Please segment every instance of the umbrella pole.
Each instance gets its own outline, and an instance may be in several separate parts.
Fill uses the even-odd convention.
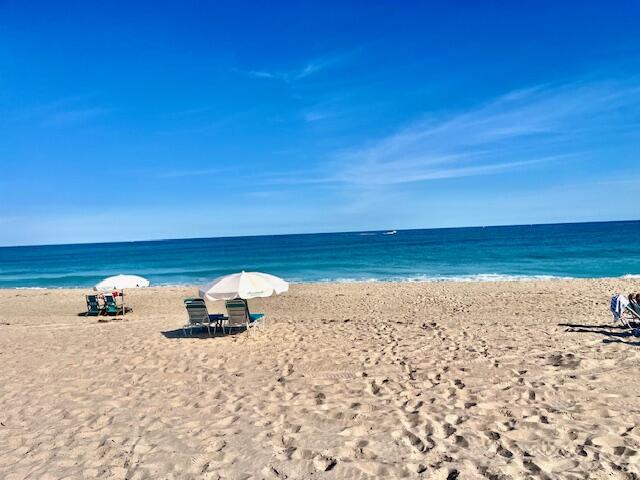
[[[124,289],[121,290],[123,309],[123,317],[125,316],[126,310],[125,302]]]

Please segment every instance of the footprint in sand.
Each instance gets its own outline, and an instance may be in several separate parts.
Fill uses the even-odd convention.
[[[405,429],[398,431],[392,433],[392,437],[402,441],[408,446],[412,448],[415,452],[419,453],[423,453],[435,447],[435,443],[429,439],[426,442],[409,430],[405,428]]]
[[[546,364],[556,367],[573,369],[577,368],[581,364],[581,360],[571,353],[553,353],[555,354],[548,355],[546,359]]]

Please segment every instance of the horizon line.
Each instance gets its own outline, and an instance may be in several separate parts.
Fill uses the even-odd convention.
[[[394,231],[403,232],[407,232],[425,230],[447,230],[493,228],[549,226],[589,224],[622,223],[631,223],[640,222],[640,219],[626,219],[622,220],[602,220],[536,223],[506,224],[478,225],[474,225],[450,227],[438,227],[418,228],[396,229],[393,228],[383,229],[315,232],[296,233],[259,234],[251,235],[226,235],[202,237],[187,237],[113,241],[97,242],[58,243],[46,244],[6,245],[0,245],[0,249],[13,248],[55,247],[89,245],[99,245],[164,242],[171,241],[180,241],[222,239],[247,238],[289,236],[321,235],[344,234]]]

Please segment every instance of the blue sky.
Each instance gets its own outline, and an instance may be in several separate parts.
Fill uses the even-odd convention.
[[[636,2],[593,2],[219,2],[137,2],[135,6],[114,2],[2,2],[0,13],[0,245],[66,243],[188,237],[627,219],[640,219],[640,4]]]

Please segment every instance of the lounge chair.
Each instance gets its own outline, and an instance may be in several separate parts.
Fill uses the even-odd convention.
[[[188,328],[191,332],[194,327],[201,327],[206,326],[210,336],[211,334],[211,325],[214,325],[214,336],[218,326],[223,320],[224,316],[220,314],[209,314],[204,299],[195,299],[189,298],[184,301],[188,316],[188,324],[183,327],[185,337]]]
[[[640,305],[638,302],[634,301],[630,301],[628,305],[626,306],[625,311],[631,319],[632,321],[636,322],[640,322]],[[627,319],[627,323],[629,323],[628,321]]]
[[[87,311],[86,316],[96,316],[101,314],[103,310],[100,306],[97,295],[86,295]]]
[[[640,304],[635,299],[631,299],[631,294],[629,297],[621,295],[612,296],[611,309],[614,314],[614,320],[619,320],[625,328],[628,328],[634,336],[640,336],[640,328],[636,325],[640,323]]]
[[[637,325],[640,324],[640,303],[634,301],[630,301],[629,305],[627,305],[625,309],[625,313],[627,313],[629,318],[625,320],[621,319],[631,331],[632,334],[636,337],[640,337],[640,327]]]
[[[248,306],[246,301],[242,299],[236,299],[232,300],[229,300],[224,303],[228,314],[226,321],[226,327],[231,328],[245,327],[248,331],[252,327],[257,325],[260,319],[264,318],[264,314],[251,314],[249,311]],[[223,333],[224,331],[225,323],[223,323]]]
[[[116,315],[122,311],[122,308],[118,306],[115,297],[111,294],[104,294],[103,299],[104,297],[104,310],[107,315]]]

